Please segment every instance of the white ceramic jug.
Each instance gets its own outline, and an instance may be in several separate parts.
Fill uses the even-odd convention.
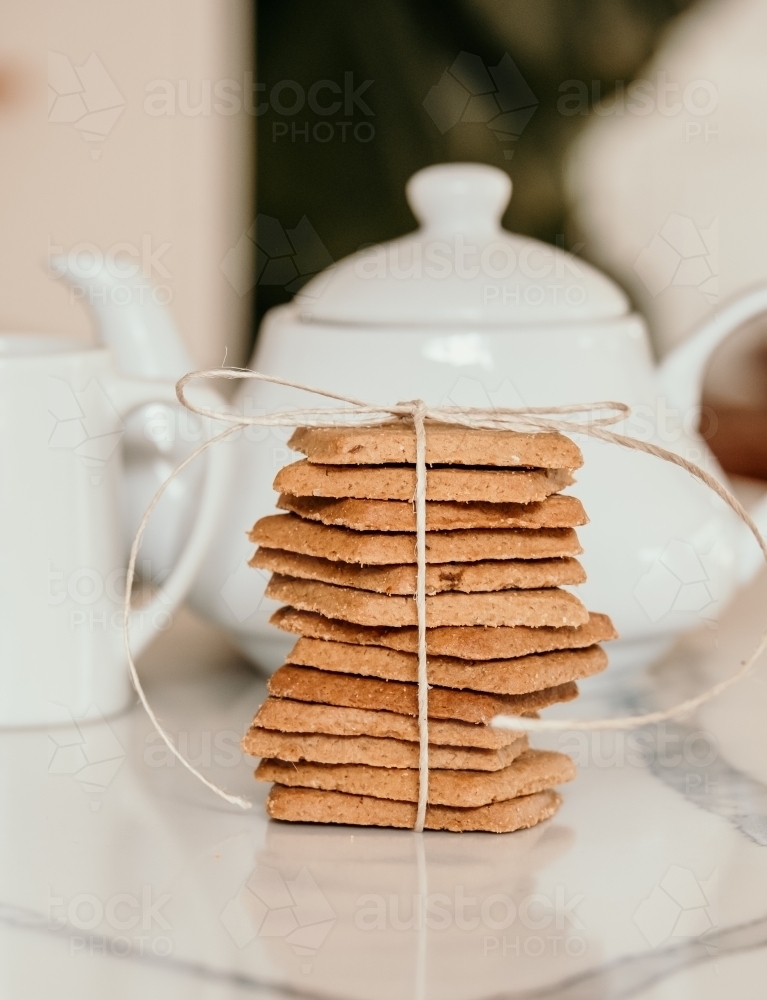
[[[118,373],[106,347],[86,347],[62,337],[28,334],[0,334],[0,625],[0,726],[57,724],[63,717],[109,716],[125,708],[135,696],[129,680],[122,625],[126,572],[126,557],[122,523],[120,445],[127,416],[146,404],[174,402],[173,382],[132,379]],[[225,513],[230,452],[223,448],[210,456],[195,517],[181,552],[162,589],[130,615],[129,633],[132,652],[136,656],[158,633],[169,627],[172,615],[196,575],[205,550]]]
[[[605,400],[622,400],[635,410],[625,432],[658,442],[724,476],[697,430],[702,379],[709,354],[731,331],[767,309],[767,288],[758,289],[725,307],[656,369],[643,320],[631,311],[624,292],[598,270],[558,248],[502,230],[499,222],[512,191],[508,176],[500,170],[479,164],[445,164],[424,169],[411,178],[406,194],[421,227],[406,237],[353,254],[307,284],[290,304],[273,309],[265,316],[251,368],[383,404],[421,397],[431,404],[542,406]],[[722,604],[759,566],[758,548],[729,509],[683,472],[657,460],[587,439],[580,441],[586,460],[571,491],[581,498],[592,522],[580,531],[588,582],[578,590],[590,608],[610,613],[623,638],[610,647],[615,664],[644,664],[661,651],[679,631],[715,619]],[[274,668],[287,642],[267,622],[273,605],[263,598],[266,576],[246,566],[253,549],[244,534],[257,518],[275,509],[272,479],[280,467],[297,457],[286,450],[287,433],[251,428],[239,435],[236,480],[226,514],[189,598],[196,609],[228,628],[237,643],[255,662]],[[245,381],[234,404],[246,413],[308,403],[305,394]],[[101,335],[126,353],[135,334],[117,306],[100,309]],[[767,523],[764,508],[754,515]]]

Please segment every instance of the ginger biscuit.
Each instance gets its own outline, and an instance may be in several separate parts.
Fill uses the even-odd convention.
[[[294,733],[319,733],[332,736],[368,736],[418,742],[419,735],[417,718],[393,712],[314,704],[280,698],[269,697],[260,707],[253,720],[252,727]],[[496,749],[513,743],[518,733],[510,730],[495,729],[485,725],[448,720],[434,720],[429,722],[429,743],[438,746],[471,747],[482,749]]]
[[[501,560],[470,563],[445,563],[426,566],[426,593],[433,594],[448,591],[457,591],[466,593],[487,592],[510,589],[535,589],[583,583],[586,576],[580,563],[574,559],[542,559],[538,560]],[[416,566],[412,564],[365,567],[282,550],[260,547],[249,562],[250,566],[283,575],[387,594],[413,596],[416,588]]]
[[[600,673],[607,665],[607,655],[597,644],[585,648],[551,652],[498,660],[469,660],[443,656],[427,656],[428,684],[449,688],[505,695],[517,695],[553,687]],[[364,646],[321,639],[301,637],[287,657],[287,664],[312,667],[322,670],[392,681],[417,682],[418,655],[377,646]]]
[[[255,727],[251,727],[241,742],[242,750],[253,757],[274,758],[289,762],[306,761],[333,764],[364,764],[376,767],[407,768],[418,768],[419,746],[417,742],[364,736],[343,736],[319,733],[292,733]],[[525,735],[520,733],[513,742],[495,749],[430,745],[429,752],[430,764],[433,768],[478,771],[494,771],[506,767],[529,746]]]
[[[472,808],[545,790],[572,780],[575,776],[576,770],[572,760],[564,754],[549,751],[527,750],[506,767],[493,772],[429,770],[428,804]],[[418,769],[380,768],[364,765],[333,765],[304,762],[285,762],[275,759],[264,759],[255,771],[256,779],[293,787],[301,787],[410,802],[418,801],[419,775]]]
[[[412,829],[415,823],[417,806],[413,803],[397,802],[366,796],[304,788],[291,788],[281,785],[274,785],[266,801],[267,812],[272,818],[295,822],[310,822],[389,827]],[[552,789],[471,809],[463,809],[437,805],[427,807],[425,825],[427,829],[455,832],[482,832],[505,833],[531,827],[555,814],[561,804],[561,796]]]
[[[571,439],[557,433],[528,434],[511,431],[468,428],[426,421],[426,462],[432,464],[515,467],[519,466],[578,469],[583,465],[581,451]],[[366,464],[415,463],[415,437],[412,423],[398,421],[372,427],[296,428],[288,443],[288,447],[306,455],[310,462],[326,464]]]
[[[427,598],[426,607],[427,625],[432,628],[448,626],[491,626],[570,627],[585,624],[590,616],[579,599],[567,591],[554,588],[533,590],[511,590],[466,594],[451,592],[440,593]],[[286,603],[301,610],[316,612],[327,617],[369,626],[410,626],[418,624],[415,598],[382,594],[273,574],[266,589],[266,596]]]
[[[580,648],[617,638],[617,633],[608,616],[592,612],[585,624],[577,627],[456,627],[448,626],[428,629],[427,646],[430,656],[444,656],[477,661],[510,659],[537,653]],[[330,618],[321,614],[286,607],[276,610],[269,621],[281,630],[308,637],[368,646],[378,646],[416,654],[418,647],[418,633],[415,627],[365,626]]]
[[[347,466],[319,465],[303,460],[282,468],[275,477],[273,488],[278,492],[304,497],[372,499],[377,500],[412,501],[416,487],[416,469],[412,466]],[[427,501],[480,501],[494,503],[525,503],[543,500],[575,482],[571,472],[565,469],[488,469],[452,467],[432,467],[427,472]]]
[[[571,496],[555,494],[540,502],[525,504],[498,504],[479,502],[458,503],[447,501],[437,502],[427,501],[426,510],[427,531],[451,530],[529,528],[571,528],[589,523],[579,499]],[[361,531],[416,532],[416,519],[413,504],[405,501],[342,499],[294,496],[290,494],[281,494],[277,502],[278,508],[324,524],[345,527]]]
[[[418,684],[358,676],[353,676],[289,664],[278,669],[268,682],[269,693],[274,697],[310,703],[376,711],[384,711],[418,717]],[[578,696],[577,685],[571,681],[561,685],[517,695],[506,696],[432,686],[428,693],[428,718],[487,725],[498,714],[521,715],[539,710],[553,704],[571,700]]]
[[[261,518],[253,527],[248,536],[251,541],[261,546],[334,561],[370,566],[416,563],[415,536],[410,533],[378,532],[363,532],[307,520],[294,514],[277,514]],[[575,557],[583,551],[573,528],[517,529],[485,529],[426,532],[426,559],[429,564],[473,562],[491,560],[530,560]]]

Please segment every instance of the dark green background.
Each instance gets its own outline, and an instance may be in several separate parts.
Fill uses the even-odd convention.
[[[519,232],[570,246],[576,235],[567,232],[562,185],[562,157],[587,116],[560,114],[561,83],[578,79],[604,98],[619,79],[628,83],[650,56],[665,25],[688,3],[684,0],[427,0],[380,0],[373,2],[286,0],[261,0],[257,6],[257,79],[265,86],[262,101],[280,80],[294,80],[307,91],[313,82],[328,79],[343,85],[344,73],[353,72],[354,86],[373,80],[361,96],[374,115],[355,107],[353,117],[342,113],[325,117],[305,106],[291,116],[269,109],[257,119],[257,194],[259,243],[267,243],[267,256],[279,254],[280,226],[287,233],[305,216],[321,244],[313,245],[311,231],[303,242],[303,273],[351,253],[363,244],[389,239],[415,227],[404,197],[404,183],[415,170],[439,161],[478,160],[506,169],[514,182],[514,195],[504,223]],[[500,142],[484,123],[460,123],[442,135],[422,105],[424,99],[462,50],[480,57],[486,66],[495,66],[508,52],[539,103],[516,142]],[[338,126],[331,142],[305,141],[299,131],[291,142],[290,128],[344,120],[371,122],[376,132],[371,142],[341,141]],[[267,276],[261,257],[254,309],[254,333],[266,309],[292,297],[275,264]],[[274,137],[274,123],[287,123],[289,135]],[[288,106],[295,96],[288,89],[281,99]],[[326,105],[334,98],[325,90],[319,98]]]

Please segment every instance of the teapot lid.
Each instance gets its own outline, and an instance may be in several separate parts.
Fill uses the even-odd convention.
[[[559,248],[503,229],[499,222],[511,196],[511,181],[505,172],[485,164],[453,163],[425,167],[410,178],[405,192],[421,228],[396,240],[363,249],[316,276],[294,298],[301,319],[310,322],[374,325],[511,325],[610,319],[626,315],[630,308],[626,296],[619,287],[599,270]]]

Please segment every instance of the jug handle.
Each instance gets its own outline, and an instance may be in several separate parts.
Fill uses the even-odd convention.
[[[167,628],[168,617],[179,605],[192,585],[224,511],[224,505],[229,497],[229,487],[232,470],[232,449],[222,446],[214,446],[207,450],[205,477],[196,518],[185,546],[160,590],[150,601],[131,613],[129,635],[132,655],[137,656],[159,632]],[[174,382],[136,379],[115,374],[108,388],[108,395],[119,416],[124,419],[132,410],[149,403],[178,404]],[[203,418],[205,441],[224,428],[222,424],[216,425],[212,419]],[[206,405],[221,405],[220,397],[215,396],[215,404],[209,393],[202,389]]]
[[[684,414],[699,406],[706,367],[713,352],[726,337],[741,325],[767,311],[767,286],[758,286],[730,301],[680,345],[669,353],[660,366],[658,392]]]
[[[684,415],[700,405],[706,367],[713,352],[733,331],[750,320],[767,313],[767,285],[754,288],[730,301],[718,312],[664,359],[659,369],[658,393]],[[740,551],[737,566],[738,582],[745,583],[751,579],[763,564],[762,556],[749,532]],[[767,537],[767,494],[749,512],[763,536]]]

